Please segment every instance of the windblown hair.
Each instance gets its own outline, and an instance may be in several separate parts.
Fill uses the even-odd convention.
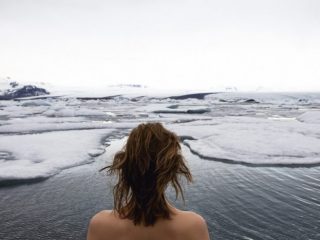
[[[174,133],[164,128],[161,123],[148,123],[141,124],[132,130],[123,149],[115,154],[112,165],[103,168],[102,170],[107,169],[108,174],[115,174],[118,178],[118,183],[113,187],[114,203],[114,209],[118,212],[120,217],[129,219],[133,221],[135,225],[143,224],[145,226],[153,226],[159,218],[170,219],[171,211],[166,200],[165,191],[168,185],[171,184],[175,190],[176,198],[180,195],[184,201],[183,191],[179,182],[180,175],[185,177],[188,182],[192,182],[192,176],[187,166],[181,153],[181,148],[178,136]]]

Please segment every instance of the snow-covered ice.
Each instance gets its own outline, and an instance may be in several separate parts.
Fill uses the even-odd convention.
[[[198,139],[184,141],[190,148],[195,153],[205,158],[210,159],[233,161],[235,163],[244,163],[258,165],[292,165],[315,164],[320,163],[320,126],[316,124],[304,124],[297,121],[280,121],[273,119],[244,118],[236,117],[228,120],[222,119],[219,121],[213,121],[211,127],[207,124],[195,126],[189,126],[186,128],[177,129],[180,134],[184,135],[191,131],[195,132],[192,136]]]
[[[319,110],[317,111],[308,111],[304,113],[297,117],[298,120],[303,122],[310,123],[316,123],[320,124],[320,112]]]
[[[0,136],[0,141],[1,151],[11,153],[13,159],[5,160],[4,159],[0,160],[0,180],[22,179],[37,178],[43,178],[48,177],[57,173],[63,169],[86,163],[92,161],[92,152],[95,156],[99,156],[97,149],[98,147],[101,155],[103,153],[101,144],[100,142],[101,138],[111,133],[112,130],[96,130],[67,131],[65,132],[50,132],[38,134],[16,135],[4,135]]]

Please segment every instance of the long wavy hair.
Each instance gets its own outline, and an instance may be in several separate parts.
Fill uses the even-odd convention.
[[[141,124],[132,130],[123,149],[115,154],[112,164],[101,169],[106,170],[109,174],[118,176],[118,181],[113,189],[114,201],[114,208],[121,218],[132,219],[135,225],[143,224],[145,226],[153,226],[159,218],[171,219],[171,211],[166,200],[165,191],[169,184],[173,185],[176,195],[176,199],[180,195],[184,201],[182,188],[179,182],[180,176],[184,176],[188,182],[192,182],[192,176],[181,153],[181,148],[178,136],[174,133],[164,128],[161,123],[148,123]]]

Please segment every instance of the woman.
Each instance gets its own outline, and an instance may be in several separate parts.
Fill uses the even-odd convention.
[[[178,180],[180,175],[184,176],[188,182],[192,182],[192,176],[181,154],[181,148],[179,142],[179,138],[173,133],[164,128],[161,123],[148,123],[146,124],[141,124],[132,130],[125,146],[122,150],[115,154],[112,164],[102,169],[107,169],[108,173],[118,175],[118,181],[113,190],[114,198],[114,210],[109,211],[105,210],[98,213],[91,219],[88,230],[87,236],[87,240],[165,240],[169,239],[184,240],[209,240],[208,229],[205,220],[199,215],[190,211],[182,211],[176,208],[169,203],[165,195],[165,190],[170,183],[176,191],[176,198],[180,193],[183,199],[183,194],[181,186]]]

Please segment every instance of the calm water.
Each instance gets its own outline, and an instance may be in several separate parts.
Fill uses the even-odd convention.
[[[272,240],[293,239],[300,240],[320,240],[320,167],[306,168],[256,168],[237,165],[232,165],[200,159],[188,152],[186,157],[195,179],[194,185],[185,185],[185,194],[186,202],[184,206],[181,201],[176,202],[177,207],[193,210],[203,215],[207,221],[210,232],[211,239],[230,239],[257,240],[261,239]],[[92,164],[69,169],[45,181],[28,185],[0,188],[0,239],[6,240],[21,239],[85,239],[88,221],[94,213],[100,210],[112,208],[111,181],[97,171],[102,165],[101,161]],[[169,188],[169,195],[173,200],[173,195]]]

